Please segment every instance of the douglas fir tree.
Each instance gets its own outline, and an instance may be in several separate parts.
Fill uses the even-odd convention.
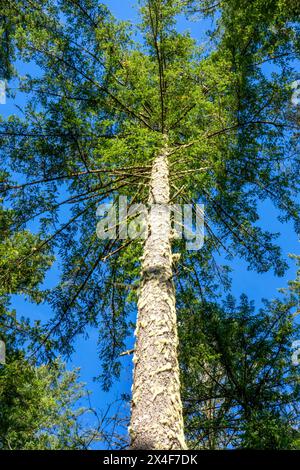
[[[20,115],[11,117],[0,125],[3,171],[13,172],[13,178],[2,177],[2,192],[15,210],[15,229],[19,230],[33,220],[39,224],[42,241],[26,256],[19,255],[17,266],[34,259],[46,246],[62,260],[61,282],[47,296],[55,314],[44,327],[44,341],[51,341],[53,353],[70,354],[74,337],[83,333],[88,325],[98,327],[103,369],[101,376],[105,388],[120,371],[120,356],[132,331],[137,306],[136,338],[130,435],[132,449],[185,449],[177,349],[178,344],[175,292],[189,278],[199,284],[200,294],[204,297],[211,277],[223,284],[224,277],[213,256],[221,249],[229,256],[242,256],[252,269],[262,272],[272,269],[281,276],[286,266],[275,243],[276,236],[258,225],[258,200],[271,199],[279,210],[282,220],[294,220],[299,230],[297,197],[299,186],[299,161],[297,155],[297,108],[291,104],[293,75],[292,62],[299,50],[295,34],[297,17],[285,1],[255,2],[222,1],[215,5],[210,1],[148,0],[140,2],[140,24],[134,28],[113,18],[106,7],[97,0],[4,0],[2,10],[2,57],[11,76],[18,76],[20,89],[29,98]],[[169,206],[205,204],[205,243],[201,250],[187,252],[185,240],[176,239]],[[189,33],[179,33],[176,20],[183,14],[207,14],[215,11],[218,19],[208,47],[199,46]],[[128,216],[109,230],[106,239],[98,238],[96,211],[100,204],[117,204],[120,195],[128,198]],[[143,203],[147,213],[144,238],[122,236],[125,222],[134,228],[136,213],[129,211],[137,203]],[[263,62],[273,60],[277,66],[271,76],[263,72]],[[133,40],[132,30],[138,31],[138,42]],[[1,282],[6,282],[7,273],[1,274]],[[37,345],[36,354],[44,349]],[[204,212],[197,210],[198,219]]]

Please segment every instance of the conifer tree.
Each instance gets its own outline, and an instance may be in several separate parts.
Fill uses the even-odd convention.
[[[256,314],[254,304],[242,295],[239,305],[231,295],[222,305],[207,302],[203,304],[189,293],[190,303],[181,309],[180,295],[178,309],[180,321],[180,354],[181,358],[185,428],[189,448],[208,449],[212,450],[232,448],[265,449],[296,449],[299,444],[298,426],[299,422],[299,367],[293,363],[293,344],[299,337],[299,328],[294,321],[295,302],[290,296],[270,302],[266,301],[263,307]]]
[[[175,293],[180,283],[189,278],[204,286],[208,277],[223,279],[213,255],[223,249],[229,257],[242,256],[252,269],[262,272],[272,269],[281,276],[286,267],[275,241],[276,235],[262,229],[258,223],[258,200],[272,199],[284,220],[293,220],[299,231],[297,196],[299,187],[299,161],[296,154],[297,110],[291,106],[291,68],[279,61],[279,70],[269,78],[258,65],[248,74],[251,64],[265,57],[265,47],[270,41],[266,28],[259,32],[263,47],[248,48],[245,35],[246,52],[234,49],[244,30],[241,23],[231,37],[232,13],[227,9],[235,3],[220,2],[221,20],[207,49],[199,47],[189,33],[179,33],[176,24],[178,15],[200,4],[200,10],[212,10],[212,2],[184,2],[177,0],[146,0],[141,2],[141,24],[137,27],[139,42],[134,41],[129,25],[115,20],[104,5],[97,0],[5,0],[3,38],[10,46],[9,53],[23,63],[36,64],[33,76],[20,77],[20,89],[30,97],[21,117],[14,116],[1,122],[0,135],[5,167],[27,179],[15,182],[5,178],[1,188],[16,210],[16,228],[24,227],[32,220],[40,222],[44,241],[28,257],[33,259],[44,246],[51,246],[63,260],[61,282],[48,296],[56,316],[45,327],[45,341],[51,339],[54,352],[71,353],[73,337],[84,332],[87,324],[99,328],[104,387],[109,388],[112,377],[120,374],[120,357],[135,320],[136,302],[138,307],[131,423],[131,447],[135,449],[185,449],[177,349],[178,344]],[[117,203],[119,195],[128,197],[130,207],[136,202],[147,204],[146,240],[112,238],[100,241],[96,233],[96,208],[103,202]],[[187,252],[184,240],[174,240],[169,204],[192,204],[205,203],[206,246],[200,251]],[[293,30],[287,27],[292,18],[285,16],[280,24],[286,27],[274,49],[298,52]],[[116,223],[118,235],[124,226]],[[249,22],[253,26],[260,15]],[[286,171],[286,162],[293,172]]]
[[[33,258],[28,259],[19,266],[17,261],[19,256],[26,258],[41,241],[39,237],[27,231],[16,232],[12,231],[13,211],[0,209],[0,222],[2,239],[0,243],[0,268],[2,274],[6,273],[6,283],[2,284],[0,290],[0,332],[1,350],[0,375],[0,450],[42,450],[87,449],[93,441],[102,439],[102,429],[96,429],[87,418],[88,406],[81,406],[87,399],[87,391],[79,380],[79,370],[67,371],[64,365],[59,358],[50,365],[38,364],[25,346],[30,337],[42,342],[37,322],[33,327],[25,318],[16,318],[16,312],[10,308],[10,296],[18,294],[26,297],[37,303],[41,302],[44,293],[38,289],[53,258],[46,248]]]

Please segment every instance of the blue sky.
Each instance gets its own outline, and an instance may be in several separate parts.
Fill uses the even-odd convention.
[[[108,394],[103,392],[99,383],[93,381],[93,377],[99,374],[99,362],[97,350],[98,331],[90,330],[86,339],[78,339],[75,346],[75,352],[68,367],[81,367],[81,379],[87,383],[87,387],[92,393],[91,400],[94,407],[100,410],[105,410],[106,406],[117,398],[123,392],[130,393],[132,376],[131,357],[123,357],[124,368],[121,379]],[[295,278],[296,269],[292,260],[290,264],[290,268],[284,278],[275,278],[272,273],[259,274],[247,270],[247,266],[245,262],[237,258],[231,264],[233,270],[232,276],[233,280],[232,293],[236,296],[246,293],[250,298],[255,300],[257,306],[261,305],[261,299],[265,297],[270,299],[278,295],[277,289],[285,287],[288,281]],[[279,243],[282,248],[284,257],[287,258],[289,253],[299,253],[299,243],[292,226],[288,224],[283,225],[278,222],[276,211],[269,202],[260,205],[261,218],[260,223],[263,227],[273,232],[280,232]],[[37,318],[45,321],[52,314],[47,305],[33,306],[19,297],[14,297],[13,306],[17,311],[18,316],[24,315],[32,319]],[[135,1],[108,0],[103,2],[110,7],[113,14],[118,18],[135,22],[137,18],[136,8],[134,10]],[[189,29],[194,37],[204,39],[204,31],[210,27],[210,21],[188,23],[181,18],[179,25],[180,30]],[[6,116],[12,113],[18,113],[14,101],[9,99],[6,105],[0,105],[0,113]],[[47,282],[51,284],[57,279],[58,271],[56,267],[47,277]],[[16,102],[22,106],[25,102],[18,96]]]

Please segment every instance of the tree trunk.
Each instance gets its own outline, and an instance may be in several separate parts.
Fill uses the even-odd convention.
[[[148,234],[145,242],[142,266],[141,285],[138,305],[137,336],[135,349],[131,423],[129,430],[131,438],[131,449],[139,449],[178,450],[186,448],[183,427],[182,406],[180,394],[180,379],[177,352],[178,341],[174,286],[172,278],[171,219],[169,208],[170,192],[168,162],[168,150],[166,146],[156,158],[153,164],[150,188],[148,220]]]

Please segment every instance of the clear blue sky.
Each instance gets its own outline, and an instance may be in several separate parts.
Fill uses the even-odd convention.
[[[99,374],[99,360],[97,354],[97,346],[98,332],[90,329],[88,339],[79,339],[76,344],[76,350],[69,365],[71,367],[81,367],[81,379],[87,383],[88,388],[92,393],[92,405],[100,410],[105,410],[106,406],[124,392],[130,393],[132,376],[131,357],[123,358],[124,368],[120,382],[116,384],[109,393],[103,393],[99,383],[93,381],[93,377]],[[296,270],[293,262],[289,263],[291,266],[285,277],[280,279],[276,278],[270,273],[260,275],[254,272],[248,271],[245,262],[239,259],[235,259],[231,266],[234,270],[232,274],[233,280],[233,287],[232,291],[235,296],[245,293],[259,306],[263,297],[270,299],[277,295],[277,289],[286,286],[288,280],[294,279]],[[282,225],[276,219],[276,212],[270,203],[263,203],[260,209],[261,218],[260,224],[268,230],[281,233],[279,240],[285,258],[290,253],[299,253],[299,243],[292,227],[288,224]],[[37,318],[44,320],[51,316],[51,312],[47,306],[33,306],[16,296],[13,300],[13,306],[17,311],[18,316],[24,315],[32,319]],[[137,11],[134,7],[136,2],[129,0],[107,0],[102,3],[107,4],[115,16],[120,19],[136,21],[137,17]],[[190,29],[194,37],[203,40],[205,31],[210,25],[210,21],[196,22],[189,24],[183,18],[179,23],[179,29]],[[0,114],[6,115],[19,112],[15,106],[16,102],[22,106],[24,102],[22,98],[17,97],[16,101],[8,100],[7,105],[0,105]],[[47,276],[47,283],[52,284],[57,278],[57,268]]]

